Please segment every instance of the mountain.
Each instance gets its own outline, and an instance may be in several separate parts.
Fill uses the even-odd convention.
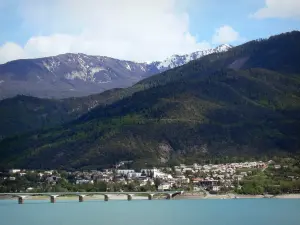
[[[226,52],[212,54],[186,64],[142,80],[132,87],[128,88],[122,97],[104,105],[99,105],[77,119],[59,127],[5,139],[0,142],[0,166],[7,168],[19,167],[34,168],[100,168],[124,160],[131,160],[144,166],[149,165],[184,162],[184,163],[215,161],[224,162],[232,158],[268,157],[270,155],[294,154],[300,151],[300,63],[300,32],[295,31],[271,37],[269,39],[252,41],[233,48]]]
[[[50,57],[35,59],[28,59],[12,61],[0,66],[0,99],[12,97],[19,94],[45,98],[60,98],[86,96],[92,94],[99,93],[114,88],[119,88],[128,87],[144,78],[184,64],[190,61],[215,52],[226,51],[232,47],[228,45],[223,45],[214,49],[196,52],[189,55],[176,55],[162,62],[144,63],[138,63],[130,61],[120,60],[102,56],[91,56],[83,54],[66,54]]]
[[[204,51],[197,51],[190,54],[182,55],[174,55],[168,58],[163,61],[159,62],[154,62],[150,64],[154,65],[158,68],[159,71],[161,72],[181,66],[193,60],[195,60],[207,55],[215,53],[225,52],[231,49],[233,46],[227,44],[223,44],[213,49],[209,49]]]

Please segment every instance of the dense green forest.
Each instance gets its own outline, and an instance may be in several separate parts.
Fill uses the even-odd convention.
[[[191,62],[183,66],[146,79],[127,89],[116,90],[113,99],[97,107],[69,123],[59,127],[4,139],[0,144],[0,166],[5,167],[20,167],[43,168],[57,167],[66,168],[100,168],[114,163],[120,160],[133,160],[144,163],[155,164],[170,162],[196,162],[206,159],[223,160],[227,157],[267,157],[276,154],[293,154],[300,151],[300,32],[295,31],[262,40],[252,41],[223,53],[213,54]]]
[[[34,97],[21,95],[0,101],[0,140],[5,137],[22,134],[22,133],[31,132],[40,129],[45,129],[57,126],[71,121],[86,113],[91,109],[99,105],[105,105],[121,98],[126,94],[126,91],[121,89],[113,89],[100,94],[84,97],[70,98],[58,100],[59,99],[42,99]]]

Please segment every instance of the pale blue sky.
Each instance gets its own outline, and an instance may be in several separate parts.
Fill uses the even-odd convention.
[[[182,0],[53,0],[0,0],[0,63],[20,58],[33,58],[59,54],[69,52],[80,52],[88,54],[103,55],[124,59],[140,61],[160,60],[176,53],[181,54],[213,47],[223,43],[235,45],[254,39],[268,37],[272,35],[293,30],[300,30],[300,0]]]
[[[293,30],[300,30],[300,13],[296,16],[292,16],[288,18],[280,18],[280,16],[275,16],[270,18],[258,19],[253,18],[249,16],[265,6],[265,0],[216,0],[206,1],[202,4],[198,2],[199,7],[197,7],[197,1],[195,0],[195,4],[194,7],[189,9],[190,21],[190,30],[192,34],[198,35],[200,39],[210,39],[216,28],[217,28],[225,24],[232,27],[248,40],[268,37],[277,34]],[[300,10],[300,8],[296,6],[296,10]],[[278,2],[283,2],[286,0],[280,0]],[[299,6],[296,0],[294,2]]]

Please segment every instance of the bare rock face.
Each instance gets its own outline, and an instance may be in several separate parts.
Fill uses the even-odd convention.
[[[11,97],[19,94],[45,98],[60,98],[84,96],[102,92],[114,88],[121,88],[130,86],[139,81],[145,78],[172,68],[180,66],[205,55],[217,52],[226,51],[232,47],[228,45],[223,45],[216,48],[205,51],[197,52],[187,55],[175,55],[161,62],[143,63],[121,60],[103,56],[91,56],[83,54],[73,54],[69,53],[52,57],[41,58],[37,59],[28,59],[12,61],[5,64],[0,65],[0,99]]]
[[[160,157],[160,161],[163,163],[166,163],[170,158],[170,156],[173,151],[173,149],[169,144],[165,143],[160,143],[158,148],[159,148]]]

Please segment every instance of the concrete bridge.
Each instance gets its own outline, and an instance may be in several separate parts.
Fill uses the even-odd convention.
[[[19,204],[23,204],[25,199],[30,196],[47,196],[51,199],[50,200],[51,203],[55,203],[57,198],[61,196],[78,196],[79,202],[83,202],[84,201],[84,197],[88,196],[97,195],[103,195],[104,197],[104,201],[108,201],[110,195],[126,195],[128,201],[131,201],[135,195],[144,195],[148,196],[148,200],[152,200],[155,195],[163,195],[167,197],[165,198],[170,200],[177,195],[179,195],[183,194],[183,191],[167,191],[165,192],[64,192],[32,193],[0,193],[0,196],[8,196],[15,197],[19,200],[18,201]]]

